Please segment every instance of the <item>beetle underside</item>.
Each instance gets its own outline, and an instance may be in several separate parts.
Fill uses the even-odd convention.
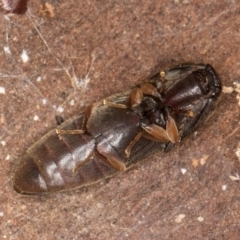
[[[184,137],[193,131],[195,127],[205,119],[215,106],[221,91],[221,83],[211,65],[197,64],[184,64],[161,72],[145,82],[123,93],[114,95],[88,107],[84,113],[64,123],[44,136],[41,140],[28,149],[26,154],[22,159],[17,168],[13,179],[15,188],[19,193],[28,194],[62,191],[88,185],[110,176],[119,171],[125,171],[138,162],[158,151],[166,152]]]

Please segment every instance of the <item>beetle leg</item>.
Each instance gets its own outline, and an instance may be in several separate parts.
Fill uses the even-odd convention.
[[[143,93],[144,94],[156,97],[160,99],[161,99],[161,96],[158,91],[157,88],[150,83],[142,83],[141,85],[141,89]]]
[[[145,95],[149,95],[155,97],[159,99],[162,99],[160,94],[159,94],[158,90],[155,86],[150,83],[146,82],[147,83],[142,83],[140,87],[138,87],[134,88],[130,94],[130,96],[131,108],[133,109],[142,103],[143,97]]]
[[[92,158],[94,154],[93,152],[89,154],[86,159],[83,159],[85,160],[81,162],[76,166],[72,169],[72,176],[75,176],[76,173],[81,167],[82,166],[92,159]]]
[[[118,160],[119,159],[107,157],[99,152],[100,151],[96,151],[94,154],[106,164],[109,165],[115,169],[119,171],[126,171],[127,168],[126,168],[125,164]]]
[[[66,130],[62,129],[56,129],[56,133],[59,135],[60,134],[61,135],[65,134],[63,135],[70,134],[81,134],[85,132],[81,129]]]
[[[133,109],[139,105],[141,104],[143,97],[143,93],[141,88],[137,87],[133,89],[130,94],[130,104],[132,109]],[[124,104],[122,104],[111,102],[105,99],[103,101],[104,106],[105,105],[107,105],[113,107],[126,109],[128,106]]]
[[[130,100],[131,108],[133,109],[139,105],[141,104],[143,97],[143,92],[141,88],[137,87],[133,89],[130,94]]]
[[[86,125],[89,118],[92,112],[92,110],[94,106],[95,105],[89,105],[86,109],[83,117],[82,126],[82,130],[83,128],[86,132]]]
[[[86,130],[86,123],[92,111],[93,105],[91,105],[87,107],[85,113],[83,117],[82,125],[82,129],[58,129],[57,127],[56,132],[57,134],[60,140],[61,140],[61,135],[68,135],[79,134],[83,134]]]
[[[87,107],[85,113],[83,117],[82,125],[82,129],[58,129],[57,127],[56,132],[57,134],[60,140],[61,140],[61,135],[65,135],[78,134],[83,134],[86,130],[86,123],[91,113],[93,105],[91,105]]]
[[[193,64],[187,63],[185,64],[181,64],[174,67],[161,72],[160,74],[162,78],[163,78],[167,81],[177,81],[178,79],[182,79],[190,75],[192,72],[200,70],[204,70],[206,67],[206,65],[200,64]]]
[[[168,117],[166,125],[166,130],[169,137],[169,139],[172,143],[176,143],[179,139],[179,134],[177,126],[175,121],[169,113],[168,116]]]
[[[161,95],[158,92],[157,88],[155,87],[150,83],[143,83],[140,88],[138,87],[136,87],[131,91],[130,96],[130,104],[132,109],[136,108],[136,107],[142,103],[143,98],[144,94],[156,97],[160,99],[161,99]],[[110,103],[107,99],[103,100],[103,104],[106,105],[113,107],[119,108],[123,108],[124,109],[128,107],[126,106],[128,105],[111,102]]]
[[[153,140],[163,142],[169,142],[170,140],[166,130],[159,126],[155,124],[151,124],[149,125],[145,125],[147,126],[142,125],[143,130],[148,134],[145,134],[144,132],[143,136],[147,138],[149,134],[152,141]]]
[[[103,102],[104,105],[107,105],[112,107],[126,109],[127,107],[127,105],[123,104],[116,103],[108,101],[109,100],[104,99]]]
[[[130,154],[130,152],[132,148],[138,140],[139,140],[143,133],[143,131],[142,131],[138,133],[130,143],[125,150],[126,157],[129,158]]]
[[[61,140],[61,135],[65,135],[78,134],[82,134],[85,132],[81,129],[66,130],[62,129],[56,129],[56,132],[60,140]]]
[[[111,166],[115,168],[116,170],[121,171],[126,171],[127,169],[125,163],[124,164],[121,160],[120,162],[119,159],[112,157],[109,158],[109,156],[107,159]]]
[[[105,161],[109,164],[114,168],[119,171],[126,171],[127,168],[125,163],[126,161],[126,159],[121,156],[111,145],[106,138],[102,137],[97,145],[97,148],[98,152],[106,158]],[[102,159],[104,160],[104,158]]]
[[[177,142],[179,138],[179,133],[176,124],[175,120],[169,115],[166,123],[166,130],[163,128],[155,124],[145,125],[140,126],[145,130],[144,137],[149,138],[152,140],[158,141],[161,142],[170,142],[175,143]]]

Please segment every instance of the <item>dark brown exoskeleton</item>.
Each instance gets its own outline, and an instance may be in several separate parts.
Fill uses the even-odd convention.
[[[199,64],[183,64],[161,72],[149,80],[124,93],[114,95],[88,107],[85,113],[62,124],[56,129],[48,133],[39,141],[28,149],[17,168],[13,179],[15,190],[20,193],[27,194],[62,191],[77,188],[91,184],[108,177],[119,171],[125,171],[138,162],[158,151],[166,152],[184,137],[193,131],[198,124],[203,121],[215,106],[221,91],[221,83],[213,68],[209,65]]]

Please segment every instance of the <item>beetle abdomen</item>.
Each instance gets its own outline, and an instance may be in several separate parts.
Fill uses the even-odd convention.
[[[87,185],[93,183],[110,175],[116,171],[110,166],[99,158],[95,148],[96,141],[88,134],[61,135],[61,141],[55,130],[53,130],[46,135],[38,142],[31,147],[23,158],[20,165],[18,167],[14,179],[14,183],[16,191],[20,192],[24,191],[26,193],[39,193],[48,191],[51,192],[59,191],[70,188],[71,189],[76,188],[82,185]],[[76,124],[74,121],[70,122],[69,121],[61,126],[61,128],[66,128],[79,127],[80,124]]]

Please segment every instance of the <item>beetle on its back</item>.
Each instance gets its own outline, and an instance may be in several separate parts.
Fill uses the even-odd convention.
[[[17,168],[13,179],[15,191],[24,194],[37,194],[45,192],[53,192],[69,190],[88,185],[108,177],[119,171],[125,171],[138,162],[158,151],[166,152],[184,137],[193,131],[196,126],[203,121],[214,108],[221,91],[221,83],[213,68],[209,65],[199,64],[183,64],[161,72],[145,82],[123,93],[114,95],[88,107],[86,111],[78,116],[65,122],[56,129],[51,131],[40,140],[28,149],[26,154],[21,160]]]

